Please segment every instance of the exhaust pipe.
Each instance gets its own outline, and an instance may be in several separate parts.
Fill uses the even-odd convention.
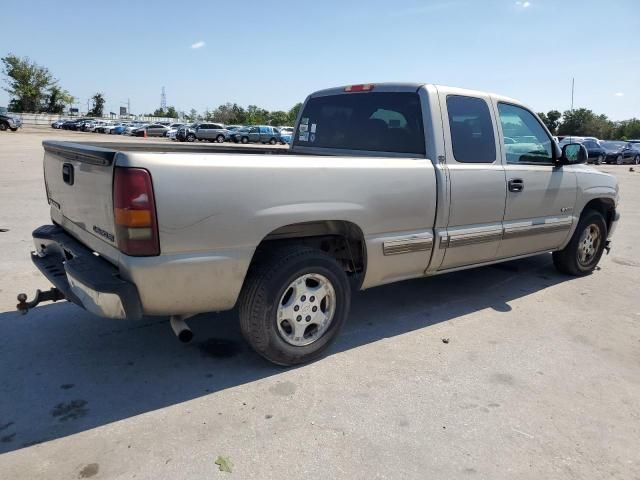
[[[193,333],[184,320],[190,316],[175,315],[170,317],[170,324],[172,328],[174,333],[182,343],[189,343],[193,337]]]

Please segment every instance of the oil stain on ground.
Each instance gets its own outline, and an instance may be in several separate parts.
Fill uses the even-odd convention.
[[[58,418],[59,421],[64,422],[70,420],[75,420],[85,416],[89,411],[86,407],[88,401],[82,400],[75,400],[68,402],[62,402],[58,404],[52,409],[51,414],[54,418]]]
[[[83,467],[81,471],[79,473],[78,478],[90,478],[94,476],[98,473],[99,469],[99,464],[95,463],[91,463]]]
[[[229,358],[237,355],[242,351],[240,344],[231,340],[216,338],[210,338],[200,343],[197,346],[203,356],[217,358]]]

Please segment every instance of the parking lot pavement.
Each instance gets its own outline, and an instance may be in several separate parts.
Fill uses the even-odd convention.
[[[185,347],[174,338],[166,319],[154,318],[139,322],[103,320],[65,302],[41,306],[22,318],[13,311],[16,293],[49,286],[29,263],[30,230],[49,221],[41,170],[41,140],[46,137],[88,138],[87,133],[26,131],[0,135],[0,229],[0,256],[0,479],[122,478],[151,479],[249,478],[264,479],[303,478],[436,478],[627,479],[640,477],[640,302],[637,292],[640,275],[638,236],[640,229],[640,172],[630,172],[628,167],[600,167],[620,178],[622,217],[612,250],[592,276],[578,279],[558,275],[546,255],[491,267],[380,287],[355,295],[352,314],[340,338],[324,359],[295,369],[280,369],[264,362],[241,342],[235,312],[201,315],[190,322],[197,337]],[[214,462],[221,455],[233,463],[231,474],[220,472]]]

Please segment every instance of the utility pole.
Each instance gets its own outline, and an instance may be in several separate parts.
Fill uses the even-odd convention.
[[[90,109],[90,99],[87,99],[87,114],[89,113]]]
[[[572,77],[571,90],[571,107],[570,109],[573,113],[574,107],[574,77]]]
[[[166,87],[162,86],[161,93],[161,100],[160,107],[162,111],[166,110],[166,97],[165,88]]]

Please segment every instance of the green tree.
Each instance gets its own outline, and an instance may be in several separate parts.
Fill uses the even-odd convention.
[[[246,110],[247,115],[246,122],[251,125],[263,124],[267,123],[269,112],[266,110],[259,107],[255,105],[249,105]]]
[[[593,136],[599,138],[611,138],[614,132],[615,126],[604,114],[597,115],[592,111],[586,108],[583,108],[572,111],[565,111],[563,114],[563,119],[558,129],[558,134],[562,135]]]
[[[277,126],[284,126],[288,124],[289,116],[287,112],[281,111],[274,111],[269,113],[268,117],[268,121],[270,125]]]
[[[152,114],[148,114],[147,116],[159,117],[168,118],[178,118],[178,113],[174,107],[173,106],[169,106],[165,110],[161,108],[156,109]]]
[[[198,114],[196,109],[192,108],[189,113],[184,115],[185,120],[189,121],[190,122],[195,122],[198,118]]]
[[[105,99],[103,94],[98,92],[99,93],[94,94],[92,98],[93,103],[93,107],[87,114],[88,116],[99,117],[103,117],[104,109]]]
[[[45,67],[38,65],[27,57],[19,57],[13,54],[9,54],[0,59],[3,65],[3,74],[8,78],[4,79],[8,86],[3,88],[12,96],[10,103],[12,110],[26,112],[41,112],[45,103],[47,95],[47,90],[56,85],[56,81],[50,71]]]
[[[560,118],[561,120],[562,115],[559,111],[555,110],[551,110],[545,114],[545,113],[541,112],[537,114],[543,122],[547,127],[552,134],[555,134],[560,123]]]
[[[289,110],[288,115],[288,122],[286,122],[290,125],[294,125],[297,119],[299,112],[300,111],[302,107],[302,103],[298,103],[295,105]]]
[[[59,114],[63,113],[65,106],[73,104],[75,99],[65,90],[54,84],[49,90],[44,110],[48,113]]]

